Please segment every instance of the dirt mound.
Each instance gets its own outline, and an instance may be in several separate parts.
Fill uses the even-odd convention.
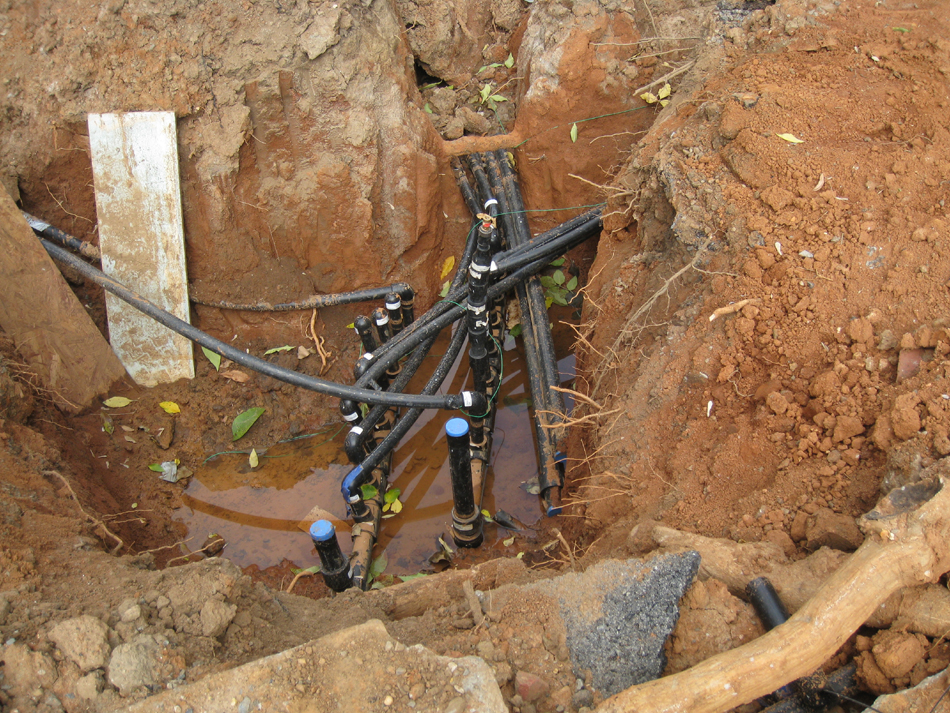
[[[1,100],[0,172],[14,177],[26,209],[94,241],[94,208],[83,118],[88,111],[167,109],[178,111],[190,270],[204,297],[281,299],[407,277],[420,287],[420,306],[435,300],[440,267],[468,226],[445,155],[483,140],[474,133],[512,131],[489,139],[512,150],[530,206],[544,211],[607,201],[598,255],[575,256],[586,286],[577,353],[579,402],[569,453],[568,514],[556,535],[542,527],[525,559],[534,567],[579,566],[657,547],[655,524],[738,543],[791,577],[809,552],[831,572],[862,541],[853,518],[871,508],[882,491],[912,482],[950,450],[950,389],[948,383],[950,263],[941,248],[948,235],[950,25],[937,0],[897,9],[862,3],[785,0],[769,6],[653,3],[634,10],[611,3],[538,3],[527,13],[505,2],[447,6],[404,3],[150,3],[117,0],[99,6],[6,4],[0,15],[7,92]],[[231,447],[230,421],[248,406],[267,406],[258,433],[272,442],[317,430],[335,418],[332,404],[260,376],[233,379],[199,359],[197,380],[149,390],[121,387],[134,400],[128,409],[64,417],[8,347],[0,371],[0,564],[0,633],[4,642],[2,704],[25,710],[106,710],[374,618],[389,622],[393,637],[451,657],[483,657],[513,711],[583,711],[600,699],[571,669],[565,639],[545,631],[546,614],[531,600],[496,608],[462,589],[467,575],[481,591],[529,578],[519,560],[367,595],[330,596],[319,578],[302,578],[296,590],[321,601],[276,593],[222,559],[157,570],[181,554],[170,512],[180,503],[182,485],[163,482],[146,466],[169,459],[195,462]],[[761,628],[724,573],[695,585],[685,596],[678,627],[666,648],[672,673],[757,636]],[[353,312],[329,310],[293,320],[200,308],[199,322],[247,349],[287,336],[328,335],[329,363],[283,351],[267,357],[286,366],[347,381],[357,345],[340,337]],[[832,662],[856,659],[864,688],[879,694],[920,682],[950,659],[935,635],[894,629],[855,636]],[[74,287],[101,323],[101,298],[87,285]],[[458,41],[440,49],[438,19]],[[548,227],[564,214],[539,213],[534,227]],[[174,418],[159,408],[162,400],[187,406]],[[281,587],[291,562],[269,581]]]

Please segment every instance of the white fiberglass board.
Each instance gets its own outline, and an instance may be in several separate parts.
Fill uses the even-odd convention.
[[[189,314],[175,116],[173,112],[139,112],[120,114],[90,114],[88,120],[103,270],[111,277],[182,320],[189,322]],[[137,383],[148,386],[194,377],[192,343],[108,292],[106,302],[111,344],[124,366]]]

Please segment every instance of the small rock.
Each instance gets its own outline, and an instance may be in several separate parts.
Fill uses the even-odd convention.
[[[420,682],[413,685],[410,689],[408,695],[410,699],[414,701],[420,699],[424,696],[426,692],[426,685]]]
[[[121,621],[128,623],[133,622],[140,618],[142,614],[141,608],[135,600],[131,599],[125,599],[119,606],[117,610]]]
[[[864,539],[853,518],[843,514],[838,514],[827,508],[820,508],[808,521],[806,528],[807,546],[809,550],[816,550],[821,547],[825,546],[849,552],[855,550],[863,543]]]
[[[901,441],[908,440],[919,432],[922,426],[921,419],[916,407],[920,399],[916,393],[911,392],[898,396],[890,413],[890,421],[894,436]]]
[[[572,705],[578,709],[585,707],[592,707],[594,702],[593,696],[592,692],[586,689],[582,689],[576,692],[575,692],[572,698]]]
[[[775,391],[768,394],[766,398],[766,404],[775,415],[780,415],[786,412],[789,404],[785,397],[779,391]]]
[[[464,123],[465,130],[471,133],[482,135],[486,134],[490,131],[491,125],[490,121],[484,116],[467,107],[460,107],[456,112],[456,117],[461,119]]]
[[[88,614],[58,623],[49,633],[49,637],[65,656],[76,664],[83,673],[105,666],[111,650],[108,640],[109,628],[100,620]]]
[[[841,416],[837,418],[832,438],[833,442],[840,443],[846,440],[862,433],[865,431],[865,427],[861,420],[853,416]]]
[[[463,120],[457,117],[453,117],[448,121],[444,130],[443,135],[446,140],[454,140],[463,137],[465,125]]]
[[[86,700],[94,700],[102,689],[103,681],[101,675],[97,670],[80,678],[77,682],[75,688],[76,695],[80,698]]]
[[[872,651],[876,663],[883,673],[890,679],[897,679],[908,675],[915,664],[924,659],[929,645],[926,638],[922,635],[888,630],[875,635]]]
[[[209,599],[202,607],[200,615],[203,636],[214,638],[223,634],[234,617],[236,613],[237,609],[236,605],[226,603],[217,599]]]
[[[300,46],[306,53],[310,60],[316,59],[339,41],[338,29],[341,11],[336,4],[322,6],[322,11],[308,27],[300,37]]]
[[[152,636],[140,635],[132,642],[119,645],[113,650],[108,667],[108,678],[110,683],[118,688],[122,696],[127,696],[139,687],[159,684],[160,664],[160,647]]]
[[[518,671],[515,677],[515,687],[518,694],[525,701],[530,703],[537,700],[548,693],[550,686],[547,681],[535,674],[524,671]]]
[[[477,644],[476,649],[478,656],[487,661],[492,661],[494,657],[495,647],[491,641],[485,640],[487,641],[482,641]]]
[[[805,540],[806,536],[806,526],[808,518],[808,514],[800,509],[796,514],[790,527],[790,537],[795,542],[799,542]]]
[[[450,701],[444,710],[444,713],[464,713],[468,709],[466,698],[459,696]]]

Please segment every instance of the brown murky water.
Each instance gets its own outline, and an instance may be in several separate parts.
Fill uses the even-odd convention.
[[[337,522],[343,552],[350,550],[346,509],[340,493],[340,482],[351,468],[342,446],[348,427],[334,423],[321,432],[275,445],[260,455],[259,467],[252,469],[245,453],[223,454],[209,460],[199,468],[184,494],[185,505],[176,516],[198,543],[214,532],[229,542],[223,554],[241,567],[256,565],[262,569],[288,560],[305,569],[318,561],[306,530],[310,523],[302,521],[315,505],[329,512]],[[427,560],[437,549],[439,535],[449,543],[452,504],[444,426],[453,413],[426,410],[394,453],[392,486],[400,489],[404,507],[400,515],[384,520],[380,541],[388,560],[387,573],[408,574],[431,568]],[[529,412],[530,400],[521,345],[509,340],[504,355],[503,382],[499,393],[492,461],[482,506],[493,514],[500,508],[529,526],[543,517],[538,497],[528,493],[522,484],[537,476],[537,460]],[[470,378],[465,348],[443,387],[444,392],[460,392]],[[517,551],[519,538],[507,546],[503,543],[512,533],[489,524],[482,547],[504,548],[511,554]],[[559,368],[565,385],[574,378],[573,355],[560,359]],[[559,334],[558,354],[569,352],[568,334]],[[429,371],[424,363],[416,378],[424,381]],[[407,391],[417,392],[420,385],[413,383]],[[442,353],[437,342],[432,354]],[[433,367],[439,356],[430,356]]]

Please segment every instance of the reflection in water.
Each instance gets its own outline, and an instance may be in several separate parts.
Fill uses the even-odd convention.
[[[305,527],[297,526],[315,505],[323,508],[341,532],[340,541],[345,553],[350,549],[346,511],[338,486],[350,467],[342,447],[347,429],[336,423],[321,433],[276,445],[261,455],[259,468],[251,469],[245,454],[220,455],[200,467],[184,494],[184,504],[175,517],[188,527],[191,549],[197,549],[208,534],[218,533],[229,543],[223,554],[241,567],[257,565],[263,569],[287,559],[305,568],[317,561]],[[398,516],[384,520],[380,544],[386,549],[390,573],[412,573],[428,567],[427,558],[437,549],[436,538],[441,535],[449,542],[452,502],[443,424],[454,414],[442,411],[425,411],[395,452],[391,485],[400,489],[404,508]],[[492,461],[483,504],[491,513],[501,508],[526,524],[534,524],[542,515],[538,497],[527,493],[520,484],[537,476],[537,459],[529,413],[530,401],[521,346],[504,351],[504,373],[498,403]],[[464,354],[444,384],[443,392],[458,393],[470,379]],[[564,382],[573,379],[574,358],[570,355],[558,363]],[[496,527],[487,529],[485,547],[492,546]],[[425,363],[416,376],[419,383],[427,378]],[[422,384],[413,382],[407,391],[418,392]],[[509,534],[499,528],[498,537]]]

